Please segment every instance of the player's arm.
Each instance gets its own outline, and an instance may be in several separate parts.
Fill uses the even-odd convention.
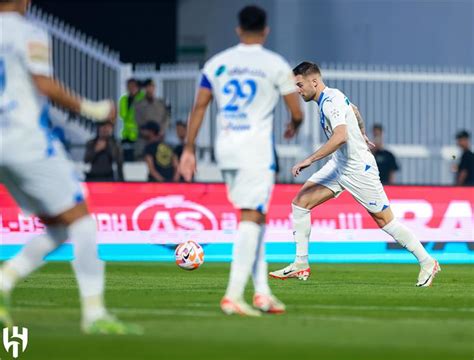
[[[284,134],[285,139],[289,139],[296,135],[297,132],[302,123],[303,119],[303,113],[300,106],[300,100],[298,94],[295,92],[288,94],[283,97],[291,116],[291,120],[288,124]]]
[[[53,78],[48,76],[32,74],[32,78],[38,91],[55,103],[74,112],[96,121],[103,121],[107,120],[114,121],[116,116],[115,107],[112,102],[108,100],[97,102],[81,99],[72,93]]]
[[[357,106],[351,103],[351,106],[354,112],[360,129],[365,141],[370,148],[375,148],[375,144],[372,143],[369,139],[366,133],[365,124],[364,120]]]
[[[366,135],[364,119],[363,119],[357,106],[351,103],[351,106],[355,114],[356,118],[358,122],[358,125],[363,135]]]
[[[188,121],[188,125],[186,141],[180,161],[179,166],[179,172],[187,182],[191,181],[196,171],[195,144],[198,133],[201,126],[208,106],[212,99],[212,91],[210,88],[201,86],[198,91],[192,111]]]
[[[58,82],[53,76],[51,57],[51,53],[50,40],[47,32],[35,26],[31,26],[28,32],[25,34],[24,43],[20,45],[21,53],[33,81],[38,91],[57,104],[67,109],[85,116],[96,121],[115,120],[115,107],[111,101],[95,102],[81,99],[74,95]]]
[[[295,177],[299,175],[302,170],[308,167],[313,163],[326,157],[332,154],[347,142],[348,136],[347,129],[347,125],[342,124],[337,126],[333,130],[333,134],[325,144],[321,146],[318,150],[301,162],[295,165],[292,169],[292,173]]]

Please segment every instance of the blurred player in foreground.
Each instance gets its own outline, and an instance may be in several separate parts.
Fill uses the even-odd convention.
[[[438,262],[431,257],[409,229],[395,219],[380,180],[375,158],[369,150],[362,119],[356,107],[352,106],[347,97],[340,90],[327,87],[324,83],[318,65],[308,62],[303,62],[293,69],[299,91],[305,102],[316,101],[319,108],[321,125],[328,141],[314,153],[293,167],[292,172],[295,177],[313,163],[333,154],[328,163],[310,177],[293,200],[292,207],[294,234],[296,245],[296,261],[281,270],[269,273],[272,277],[281,279],[292,278],[307,279],[311,273],[308,261],[308,248],[311,229],[311,210],[330,199],[338,196],[346,189],[365,208],[381,229],[391,236],[401,245],[412,253],[417,259],[421,268],[416,286],[423,287],[430,286],[436,274],[440,269]]]
[[[0,325],[10,326],[12,322],[8,312],[9,297],[15,285],[45,263],[44,258],[69,238],[74,245],[75,259],[72,263],[80,291],[82,312],[82,329],[85,333],[104,334],[122,334],[139,332],[139,328],[120,322],[109,314],[104,305],[104,263],[98,258],[96,240],[96,225],[86,206],[80,184],[77,179],[72,163],[67,159],[62,145],[52,137],[47,127],[48,121],[47,98],[59,105],[96,121],[114,120],[116,115],[113,101],[94,102],[77,98],[52,78],[51,53],[48,35],[45,31],[27,20],[24,16],[28,5],[28,0],[0,0],[0,28],[2,32],[0,45],[0,180],[23,210],[36,214],[46,226],[46,233],[33,239],[24,246],[19,254],[3,264],[0,270]]]
[[[273,296],[268,285],[267,266],[265,259],[264,234],[267,210],[274,182],[274,171],[275,167],[272,136],[273,122],[273,111],[281,94],[293,118],[286,128],[285,137],[290,138],[295,135],[302,121],[302,113],[292,71],[287,62],[280,56],[262,47],[270,30],[266,25],[266,13],[258,7],[248,6],[239,12],[239,25],[236,30],[241,43],[212,57],[204,66],[201,84],[189,121],[187,140],[180,163],[180,171],[186,181],[190,181],[196,170],[195,141],[206,110],[214,95],[219,111],[217,117],[220,127],[215,146],[217,160],[227,186],[228,196],[235,208],[240,210],[240,220],[237,239],[234,245],[229,284],[225,295],[221,302],[223,313],[256,316],[261,314],[243,300],[244,290],[250,275],[252,275],[255,291],[253,306],[262,312],[273,313],[283,313],[286,306]]]

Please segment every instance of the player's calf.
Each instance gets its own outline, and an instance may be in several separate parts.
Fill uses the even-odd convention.
[[[10,315],[9,310],[9,294],[5,292],[0,290],[0,324],[1,328],[9,327],[13,326],[13,322]],[[0,282],[3,278],[3,274],[1,269],[0,272]]]

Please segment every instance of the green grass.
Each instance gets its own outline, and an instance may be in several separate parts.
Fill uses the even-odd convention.
[[[109,263],[107,269],[107,304],[122,319],[142,325],[147,333],[142,337],[102,337],[82,335],[79,330],[79,306],[76,284],[68,263],[52,263],[17,286],[13,298],[13,314],[17,323],[30,329],[30,342],[27,350],[19,359],[296,359],[421,359],[472,360],[474,356],[474,266],[445,265],[431,288],[414,288],[418,267],[413,265],[313,265],[313,275],[307,282],[270,280],[271,285],[276,295],[287,304],[288,314],[254,319],[223,316],[217,306],[227,284],[228,264],[207,264],[195,272],[183,272],[173,264],[153,263]],[[11,358],[3,352],[0,356],[1,360]],[[277,269],[280,264],[271,264],[270,269]]]

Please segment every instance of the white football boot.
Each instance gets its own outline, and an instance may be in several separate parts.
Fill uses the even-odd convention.
[[[431,286],[436,274],[441,271],[440,265],[439,265],[438,261],[432,259],[429,261],[426,262],[428,263],[421,265],[420,273],[419,271],[418,281],[416,285],[418,287],[427,287]]]
[[[231,315],[235,314],[243,316],[257,317],[262,316],[260,312],[254,309],[244,301],[242,300],[231,299],[230,297],[224,297],[220,303],[221,310],[227,315]]]
[[[282,314],[286,312],[286,308],[284,304],[273,295],[268,295],[260,294],[256,293],[253,298],[253,306],[262,312],[272,314]]]
[[[271,277],[279,279],[284,280],[291,278],[295,278],[297,279],[306,281],[309,277],[311,273],[311,269],[307,263],[299,263],[295,262],[282,269],[271,272],[269,274]]]

